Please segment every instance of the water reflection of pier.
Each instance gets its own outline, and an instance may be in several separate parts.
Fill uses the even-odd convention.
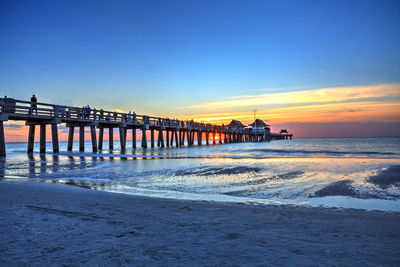
[[[150,146],[155,148],[155,134],[157,134],[157,147],[180,147],[185,145],[192,146],[196,143],[201,146],[204,139],[207,145],[214,144],[246,142],[260,142],[281,139],[290,139],[294,136],[283,129],[280,133],[271,133],[269,126],[262,121],[257,119],[253,124],[246,126],[234,119],[229,125],[216,125],[198,122],[147,116],[141,115],[100,110],[87,107],[82,108],[18,100],[10,98],[0,98],[0,156],[6,156],[3,121],[14,120],[24,121],[29,128],[27,154],[33,154],[36,125],[40,130],[40,153],[46,153],[46,126],[51,125],[52,144],[54,153],[59,153],[58,125],[65,124],[69,131],[67,150],[72,152],[75,128],[79,128],[79,151],[85,151],[84,140],[85,127],[89,127],[93,153],[103,149],[104,132],[108,130],[109,144],[109,150],[114,149],[114,129],[119,129],[120,151],[125,152],[127,137],[130,131],[132,138],[132,148],[136,149],[136,130],[142,131],[141,147],[147,148],[147,133],[150,132]]]
[[[29,177],[32,178],[42,175],[53,173],[58,173],[61,168],[70,170],[87,169],[87,164],[92,164],[98,160],[97,158],[93,157],[91,158],[91,162],[88,162],[88,157],[77,157],[69,156],[67,157],[68,161],[60,163],[60,159],[58,155],[48,156],[44,154],[40,154],[39,156],[35,156],[31,155],[28,156],[29,168],[28,166],[29,172]],[[102,158],[100,158],[101,161],[105,160]],[[1,162],[0,165],[1,168]]]

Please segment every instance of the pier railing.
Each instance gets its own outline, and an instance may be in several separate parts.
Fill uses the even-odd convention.
[[[146,126],[145,125],[164,128],[191,128],[194,130],[205,130],[222,131],[226,129],[224,127],[210,124],[206,124],[198,122],[149,116],[132,113],[123,113],[115,111],[110,111],[86,107],[76,107],[61,105],[57,105],[38,102],[33,103],[29,101],[18,100],[11,98],[0,98],[0,113],[7,114],[16,119],[20,118],[24,120],[34,119],[61,119],[66,121],[71,120],[92,122],[94,121],[102,123],[124,123],[140,125]]]

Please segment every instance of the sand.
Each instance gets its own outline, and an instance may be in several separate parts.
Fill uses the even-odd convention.
[[[96,191],[64,185],[36,183],[12,183],[0,182],[0,210],[1,214],[0,227],[0,266],[45,265],[139,265],[164,266],[168,265],[189,266],[240,266],[244,265],[261,266],[292,265],[341,265],[356,266],[375,265],[400,266],[400,214],[375,211],[287,206],[275,206],[162,199],[134,196]]]

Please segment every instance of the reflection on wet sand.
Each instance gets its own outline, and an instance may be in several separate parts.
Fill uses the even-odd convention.
[[[52,158],[53,163],[52,166],[52,172],[55,173],[59,171],[60,165],[60,161],[59,156],[55,155],[53,155]]]
[[[4,178],[5,176],[5,158],[0,158],[0,180]]]
[[[47,167],[47,159],[46,155],[42,154],[40,154],[40,174],[42,175],[46,173]]]
[[[80,156],[78,161],[77,157],[71,156],[66,157],[67,162],[62,163],[60,156],[56,155],[48,156],[50,155],[42,155],[36,156],[32,155],[28,155],[28,177],[33,178],[37,178],[38,175],[42,175],[41,176],[52,173],[57,173],[63,170],[67,169],[72,171],[78,169],[86,169],[90,165],[95,164],[95,162],[99,160],[96,158],[91,158],[91,162],[88,162],[88,158]],[[0,177],[5,177],[5,164],[6,166],[5,160],[0,162]],[[100,161],[105,161],[101,157]]]
[[[35,170],[36,164],[35,159],[33,155],[28,155],[29,169],[29,177],[31,177],[31,178],[36,176],[36,172]]]

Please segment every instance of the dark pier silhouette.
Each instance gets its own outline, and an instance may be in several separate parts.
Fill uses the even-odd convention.
[[[58,125],[65,124],[69,129],[67,150],[72,151],[75,127],[79,129],[79,151],[84,152],[84,139],[85,127],[90,128],[92,147],[93,153],[103,149],[104,132],[108,130],[109,138],[109,149],[114,149],[114,129],[118,127],[121,151],[125,151],[128,133],[132,135],[132,148],[136,149],[136,131],[140,130],[142,134],[141,146],[147,149],[147,132],[150,131],[150,146],[155,147],[155,134],[157,134],[157,147],[180,147],[185,145],[185,139],[188,146],[193,146],[197,137],[197,145],[201,145],[204,136],[206,145],[210,145],[210,135],[212,139],[212,144],[247,142],[259,142],[283,139],[292,139],[293,135],[284,130],[279,133],[271,133],[269,125],[258,119],[248,126],[243,125],[240,121],[233,120],[227,126],[183,120],[147,116],[128,113],[124,113],[94,109],[87,107],[74,107],[44,103],[38,103],[34,96],[29,102],[5,97],[0,99],[0,156],[6,156],[4,122],[9,120],[24,121],[29,128],[27,154],[33,154],[36,126],[39,126],[40,136],[40,153],[46,153],[46,126],[50,124],[51,130],[53,153],[59,153]],[[99,129],[97,137],[96,129]]]

